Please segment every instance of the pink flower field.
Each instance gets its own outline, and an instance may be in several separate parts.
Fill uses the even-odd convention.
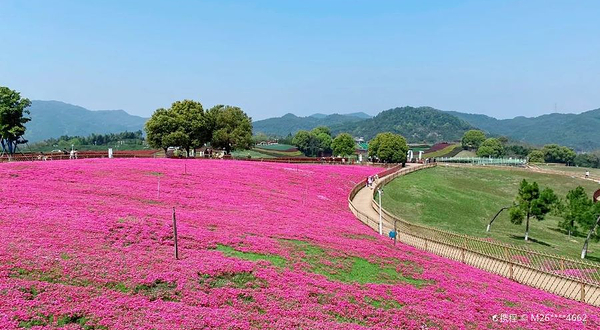
[[[347,195],[356,182],[381,170],[367,166],[301,165],[213,160],[124,159],[95,159],[91,160],[7,163],[0,166],[2,211],[0,215],[0,329],[338,329],[598,329],[600,309],[569,300],[400,244],[396,247],[357,220],[348,210]],[[180,259],[175,261],[171,213],[176,208]],[[160,179],[160,197],[156,188]],[[569,320],[579,314],[580,320]]]

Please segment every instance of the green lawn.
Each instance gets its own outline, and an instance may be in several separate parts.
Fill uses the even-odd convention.
[[[253,158],[276,158],[273,156],[269,155],[258,152],[254,150],[237,150],[239,151],[234,151],[232,152],[232,156],[236,158],[245,158],[249,155]]]
[[[518,169],[453,167],[438,166],[438,167],[419,171],[396,179],[384,188],[383,205],[388,211],[402,216],[406,220],[460,233],[481,237],[488,237],[495,240],[528,247],[534,249],[575,258],[579,257],[584,239],[580,237],[570,237],[560,232],[557,227],[559,216],[549,216],[543,221],[532,220],[530,226],[530,242],[523,241],[525,225],[514,225],[509,221],[508,212],[504,212],[495,220],[490,233],[486,233],[486,225],[500,208],[511,205],[517,192],[519,183],[523,178],[537,182],[542,187],[551,187],[563,200],[568,191],[580,185],[584,187],[590,196],[600,185],[591,181],[566,176],[536,173]],[[589,260],[600,261],[600,243],[591,243],[588,256]]]
[[[295,148],[296,147],[292,145],[282,144],[274,144],[270,145],[258,145],[255,147],[263,149],[272,150],[282,151]]]

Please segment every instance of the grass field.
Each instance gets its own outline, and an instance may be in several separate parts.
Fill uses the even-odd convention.
[[[254,150],[240,150],[232,152],[232,156],[235,158],[244,158],[248,156],[249,155],[253,158],[276,158],[273,156],[269,155],[258,152]]]
[[[260,153],[273,156],[274,157],[303,157],[304,155],[301,151],[297,150],[291,151],[283,150],[265,149],[261,147],[255,147],[253,150]]]
[[[530,181],[536,181],[542,187],[551,187],[563,200],[568,191],[580,185],[584,187],[590,196],[600,185],[594,182],[566,176],[536,173],[518,169],[451,167],[439,166],[435,168],[424,170],[396,179],[386,186],[382,204],[388,211],[402,216],[407,220],[447,230],[479,237],[488,237],[495,240],[574,258],[579,258],[584,238],[579,236],[571,237],[560,232],[556,226],[561,218],[556,216],[549,216],[543,221],[532,220],[530,224],[530,242],[523,242],[525,225],[514,225],[509,220],[507,211],[502,213],[495,221],[489,234],[485,232],[486,225],[500,208],[511,205],[517,192],[520,181],[525,178]],[[600,262],[600,243],[591,243],[588,259]]]
[[[260,145],[256,147],[258,148],[270,150],[285,151],[291,149],[296,149],[296,147],[292,145],[282,144],[274,144],[270,145]]]

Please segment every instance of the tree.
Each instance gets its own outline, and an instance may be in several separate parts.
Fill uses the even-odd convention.
[[[11,156],[16,152],[17,146],[26,130],[25,123],[29,122],[32,119],[25,116],[31,114],[27,109],[31,104],[30,100],[26,98],[21,98],[20,93],[10,89],[7,87],[0,86],[0,144],[1,142],[3,152],[7,152]]]
[[[369,142],[369,156],[376,157],[382,162],[395,163],[402,163],[406,162],[408,149],[408,146],[405,139],[400,135],[388,132],[376,134],[378,135]]]
[[[292,144],[295,146],[307,156],[311,156],[315,155],[317,143],[316,138],[313,133],[305,130],[300,130],[295,135],[292,140]]]
[[[252,122],[250,117],[238,107],[221,105],[217,105],[209,110],[210,116],[213,119],[208,120],[208,126],[214,125],[214,130],[212,135],[211,146],[224,149],[228,155],[232,150],[244,149],[249,149],[252,145]]]
[[[600,168],[600,152],[598,151],[597,151],[589,153],[579,154],[574,158],[574,163],[576,166],[583,167]]]
[[[178,136],[182,139],[180,143],[175,145],[180,146],[187,151],[189,156],[190,150],[202,147],[206,143],[211,140],[212,131],[210,127],[208,127],[202,103],[190,100],[174,101],[170,109],[173,116],[176,121]]]
[[[550,212],[558,200],[552,189],[546,188],[540,192],[537,182],[528,183],[524,178],[520,185],[516,199],[515,205],[510,210],[510,220],[513,224],[520,225],[526,218],[525,241],[527,241],[529,237],[529,226],[530,218],[535,218],[539,221],[544,220],[546,214]]]
[[[528,156],[529,160],[529,162],[534,163],[544,163],[544,153],[540,150],[534,150],[530,152]]]
[[[598,202],[593,204],[589,211],[581,218],[581,226],[584,231],[588,231],[582,250],[581,257],[582,259],[586,257],[589,242],[591,238],[598,240],[600,237],[600,202]]]
[[[345,157],[354,154],[355,150],[356,150],[355,146],[355,142],[353,138],[350,134],[346,133],[341,133],[334,138],[331,144],[331,146],[334,155]]]
[[[318,142],[318,146],[320,151],[326,153],[330,152],[331,150],[332,140],[331,136],[325,133],[319,133],[319,134],[315,136],[315,137]]]
[[[593,202],[587,195],[584,188],[580,186],[568,192],[566,198],[566,204],[564,210],[562,211],[563,221],[559,222],[559,227],[568,231],[569,236],[577,230],[576,224],[585,223],[587,222],[585,218],[589,212]]]
[[[149,120],[145,123],[145,129],[147,133],[147,140],[149,145],[154,148],[161,148],[166,151],[168,147],[180,147],[184,149],[189,153],[190,149],[195,149],[200,147],[210,140],[213,129],[203,109],[201,103],[191,100],[175,101],[169,109],[160,108],[155,111]]]
[[[327,153],[331,152],[331,145],[332,141],[331,132],[329,128],[325,126],[321,126],[314,128],[311,132],[316,140],[317,147],[320,153]]]
[[[504,153],[504,148],[502,144],[498,139],[494,138],[487,138],[481,145],[477,151],[477,156],[482,157],[492,157],[496,158],[501,157]]]
[[[462,138],[462,145],[463,149],[478,149],[481,144],[483,143],[486,138],[485,133],[479,130],[470,130],[466,132],[465,132]]]
[[[574,162],[576,154],[573,150],[569,148],[564,146],[560,146],[556,144],[551,144],[549,145],[545,145],[542,150],[544,154],[545,161],[549,163],[564,163],[568,165]]]
[[[329,135],[331,138],[331,131],[329,127],[325,126],[318,126],[312,130],[312,133],[316,136],[317,136],[322,133]]]

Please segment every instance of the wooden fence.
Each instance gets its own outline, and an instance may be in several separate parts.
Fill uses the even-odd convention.
[[[600,264],[562,257],[507,244],[489,241],[483,238],[472,237],[409,222],[389,212],[382,208],[382,221],[385,234],[396,227],[397,239],[403,243],[503,276],[515,281],[572,299],[581,301],[596,306],[600,306]],[[357,184],[349,194],[349,207],[356,217],[374,230],[378,231],[379,219],[374,219],[355,207],[352,201],[360,189],[365,187],[364,181]],[[380,179],[373,190],[374,195],[377,189],[398,177],[419,170],[434,167],[434,164],[417,167],[411,167],[403,169],[393,168],[394,172]],[[379,213],[379,204],[372,198],[371,207]]]

